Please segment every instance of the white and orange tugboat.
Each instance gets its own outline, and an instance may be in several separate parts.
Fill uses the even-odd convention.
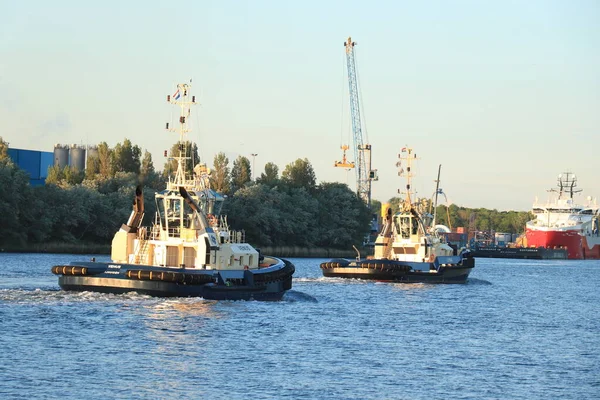
[[[404,147],[399,157],[399,175],[405,177],[407,181],[404,201],[396,213],[386,204],[382,205],[382,228],[375,242],[375,248],[373,257],[360,258],[360,253],[355,260],[335,259],[320,264],[324,277],[335,277],[411,283],[465,283],[476,262],[468,250],[456,251],[446,243],[442,232],[449,232],[448,226],[436,225],[435,216],[426,212],[426,204],[419,202],[413,202],[414,194],[411,188],[412,162],[416,157],[412,149]],[[434,193],[438,194],[438,187]]]
[[[175,176],[167,181],[167,189],[155,194],[156,214],[152,226],[141,226],[145,210],[142,188],[137,188],[132,212],[127,222],[116,233],[112,241],[111,262],[73,262],[68,265],[59,265],[52,267],[52,273],[59,275],[59,285],[64,290],[121,293],[133,291],[154,296],[200,297],[217,300],[279,300],[292,286],[292,276],[295,270],[294,265],[287,260],[261,255],[259,251],[244,241],[243,232],[230,231],[226,216],[220,214],[224,197],[209,187],[209,171],[204,164],[195,165],[192,176],[188,176],[186,166],[192,159],[186,152],[184,136],[188,131],[187,121],[191,106],[195,104],[195,96],[190,96],[190,84],[179,84],[174,95],[167,97],[168,102],[180,107],[179,130],[179,155],[173,158],[178,162]]]

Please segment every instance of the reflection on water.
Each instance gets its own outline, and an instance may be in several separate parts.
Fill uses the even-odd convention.
[[[438,284],[414,283],[410,283],[388,282],[390,283],[382,282],[377,283],[380,284],[389,285],[396,291],[401,291],[405,293],[418,292],[422,292],[432,290],[437,290],[436,287]]]
[[[594,317],[600,301],[598,263],[576,262],[564,263],[486,259],[479,262],[465,285],[385,283],[322,276],[319,259],[290,259],[296,267],[292,289],[278,302],[242,301],[206,301],[200,298],[155,298],[134,293],[118,295],[61,291],[49,268],[74,258],[68,255],[12,255],[6,258],[0,253],[0,347],[7,350],[2,354],[0,390],[5,398],[70,398],[101,398],[316,399],[445,398],[597,398],[600,319]]]
[[[170,320],[174,318],[198,317],[213,318],[221,318],[223,314],[215,309],[217,301],[211,300],[205,300],[201,298],[172,298],[174,299],[160,300],[153,304],[149,304],[139,311],[146,316],[156,321],[165,320]]]

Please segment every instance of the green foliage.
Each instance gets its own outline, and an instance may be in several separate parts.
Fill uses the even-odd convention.
[[[245,229],[248,242],[263,245],[287,245],[310,246],[315,244],[315,238],[311,233],[316,225],[315,212],[318,208],[316,200],[303,188],[294,188],[287,191],[283,191],[276,188],[261,184],[257,184],[238,190],[230,200],[227,206],[227,211],[230,222],[233,226]]]
[[[369,226],[371,219],[371,213],[364,202],[345,184],[339,183],[323,183],[317,188],[316,197],[319,206],[316,218],[318,222],[315,232],[318,238],[318,242],[320,247],[345,248],[349,248],[353,245],[357,246],[362,243],[364,235],[369,232]]]
[[[95,178],[100,172],[100,164],[99,157],[96,155],[89,155],[88,153],[86,164],[85,175],[85,179],[90,180]]]
[[[154,192],[163,189],[167,174],[175,168],[171,161],[160,174],[155,171],[151,154],[145,151],[140,161],[141,150],[126,139],[113,150],[105,143],[98,144],[98,157],[88,157],[88,167],[85,173],[66,168],[50,167],[45,186],[30,187],[28,175],[14,165],[8,156],[6,143],[0,137],[0,246],[36,245],[51,242],[109,244],[114,234],[131,213],[135,186],[141,183],[144,189],[145,205],[144,225],[151,225],[155,213]],[[381,203],[373,199],[371,211],[344,183],[316,183],[316,175],[308,159],[299,159],[287,165],[280,179],[278,167],[270,162],[265,165],[265,169],[254,185],[248,185],[251,179],[250,160],[241,156],[236,159],[230,172],[228,159],[222,151],[215,156],[210,182],[213,189],[230,196],[224,210],[233,229],[245,229],[247,241],[258,246],[289,246],[349,249],[354,245],[359,246],[368,231],[372,214],[380,215]],[[471,230],[494,230],[499,232],[518,233],[523,231],[526,221],[533,217],[530,213],[466,208],[453,205],[439,205],[436,211],[437,221],[453,228],[461,226]],[[197,145],[186,141],[185,152],[198,162]],[[403,199],[394,197],[390,202],[396,211]],[[176,143],[170,152],[179,151]]]
[[[48,175],[46,179],[46,184],[49,185],[51,184],[66,188],[81,184],[86,176],[86,171],[79,171],[76,167],[66,166],[61,169],[59,166],[55,165],[48,168]]]
[[[25,172],[13,164],[7,156],[2,156],[3,153],[0,147],[0,246],[7,244],[19,244],[24,242],[26,238],[26,232],[24,228],[24,223],[27,219],[27,205],[31,197],[31,188],[29,185],[29,175]]]
[[[176,157],[184,157],[188,159],[185,163],[185,175],[191,177],[193,172],[193,168],[200,160],[198,153],[198,148],[196,144],[189,141],[186,141],[182,143],[177,142],[173,144],[170,150],[168,159],[164,166],[164,170],[170,175],[174,174],[177,170],[178,164]]]
[[[136,145],[134,147],[129,139],[125,138],[123,144],[119,143],[116,145],[113,151],[113,172],[120,172],[139,174],[141,161],[140,163],[141,149]]]
[[[161,175],[156,172],[154,166],[151,153],[145,150],[144,155],[141,163],[139,181],[143,186],[153,188],[157,190],[162,190],[165,186],[164,181],[161,176]]]
[[[48,174],[45,181],[46,185],[51,185],[49,184],[58,185],[64,180],[64,176],[63,169],[59,167],[61,166],[56,165],[54,165],[48,168]]]
[[[223,152],[221,152],[215,155],[213,163],[213,168],[212,172],[210,176],[210,182],[211,188],[218,192],[226,194],[230,194],[230,185],[229,187],[230,174],[228,164],[229,164],[229,160]]]
[[[106,142],[103,142],[98,145],[98,153],[99,171],[100,175],[104,178],[109,178],[113,176],[113,152],[110,148]]]
[[[358,246],[362,243],[363,237],[369,230],[370,213],[363,202],[344,184],[336,183],[325,183],[317,187],[313,195],[305,188],[288,187],[284,189],[259,183],[237,191],[227,204],[227,213],[231,224],[236,227],[245,229],[247,240],[258,245],[277,246],[291,245],[309,247],[351,248],[353,244]]]
[[[2,137],[0,135],[0,162],[8,162],[6,161],[11,159],[8,156],[8,144],[4,141]]]
[[[249,159],[243,156],[238,156],[238,158],[234,161],[232,170],[231,171],[231,184],[230,182],[231,191],[234,192],[246,186],[251,180],[251,168]]]
[[[94,183],[94,185],[99,192],[103,194],[107,194],[117,192],[121,190],[127,190],[127,188],[135,188],[138,184],[138,176],[133,173],[117,172],[113,178],[96,180]]]
[[[316,176],[313,168],[310,162],[306,159],[298,159],[294,162],[286,166],[282,174],[282,181],[291,187],[294,187],[298,188],[303,187],[312,192],[316,186]]]
[[[268,162],[265,166],[264,172],[262,173],[260,177],[256,179],[257,183],[260,183],[271,186],[275,186],[279,183],[278,166],[271,162]]]
[[[72,186],[80,184],[84,179],[85,175],[85,171],[79,171],[76,167],[66,166],[63,171],[64,179],[64,184],[67,186]]]
[[[112,237],[131,210],[131,199],[133,195],[133,189],[115,193],[103,194],[83,186],[79,186],[62,189],[53,185],[49,185],[34,188],[36,199],[43,199],[35,210],[33,217],[36,221],[35,230],[30,230],[29,239],[32,243],[48,241],[54,241],[74,243],[79,241],[105,243],[110,241]]]
[[[250,242],[262,245],[272,245],[279,242],[278,235],[281,229],[280,225],[282,218],[278,205],[285,201],[285,195],[277,190],[264,185],[258,184],[240,190],[231,198],[225,203],[227,213],[230,224],[238,229],[243,228],[246,232],[246,238]]]
[[[371,213],[376,215],[377,216],[381,215],[381,210],[382,204],[380,201],[373,199],[371,201]]]

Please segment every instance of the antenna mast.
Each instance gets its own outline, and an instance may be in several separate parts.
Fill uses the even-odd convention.
[[[398,156],[399,160],[396,165],[399,168],[398,175],[406,178],[407,182],[406,187],[406,192],[402,192],[399,188],[398,193],[406,193],[405,205],[410,208],[412,207],[411,192],[411,180],[413,176],[412,169],[412,161],[416,159],[416,154],[413,154],[413,148],[403,147],[400,154]],[[407,163],[406,170],[402,167],[402,160],[406,160]],[[404,157],[402,153],[408,153]]]
[[[435,226],[436,224],[437,207],[438,203],[438,194],[440,194],[439,183],[440,183],[441,163],[438,168],[438,174],[436,182],[435,199],[432,226]]]
[[[178,128],[170,127],[168,122],[166,125],[166,129],[171,132],[179,132],[178,146],[179,154],[173,157],[177,162],[177,170],[173,180],[169,179],[168,185],[168,189],[177,189],[180,187],[192,187],[194,183],[193,179],[189,180],[186,179],[186,167],[188,160],[191,160],[191,155],[187,155],[187,147],[185,141],[185,136],[190,130],[188,126],[188,121],[191,111],[191,106],[196,104],[195,100],[195,96],[190,96],[190,91],[191,85],[186,83],[177,84],[176,90],[173,95],[167,95],[167,102],[176,105],[180,107],[179,125]]]

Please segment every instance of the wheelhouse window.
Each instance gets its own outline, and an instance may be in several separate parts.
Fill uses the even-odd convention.
[[[409,216],[398,216],[400,217],[395,217],[395,226],[396,230],[400,236],[404,239],[408,239],[410,238],[411,230],[413,230],[411,226],[411,222],[412,218]]]

